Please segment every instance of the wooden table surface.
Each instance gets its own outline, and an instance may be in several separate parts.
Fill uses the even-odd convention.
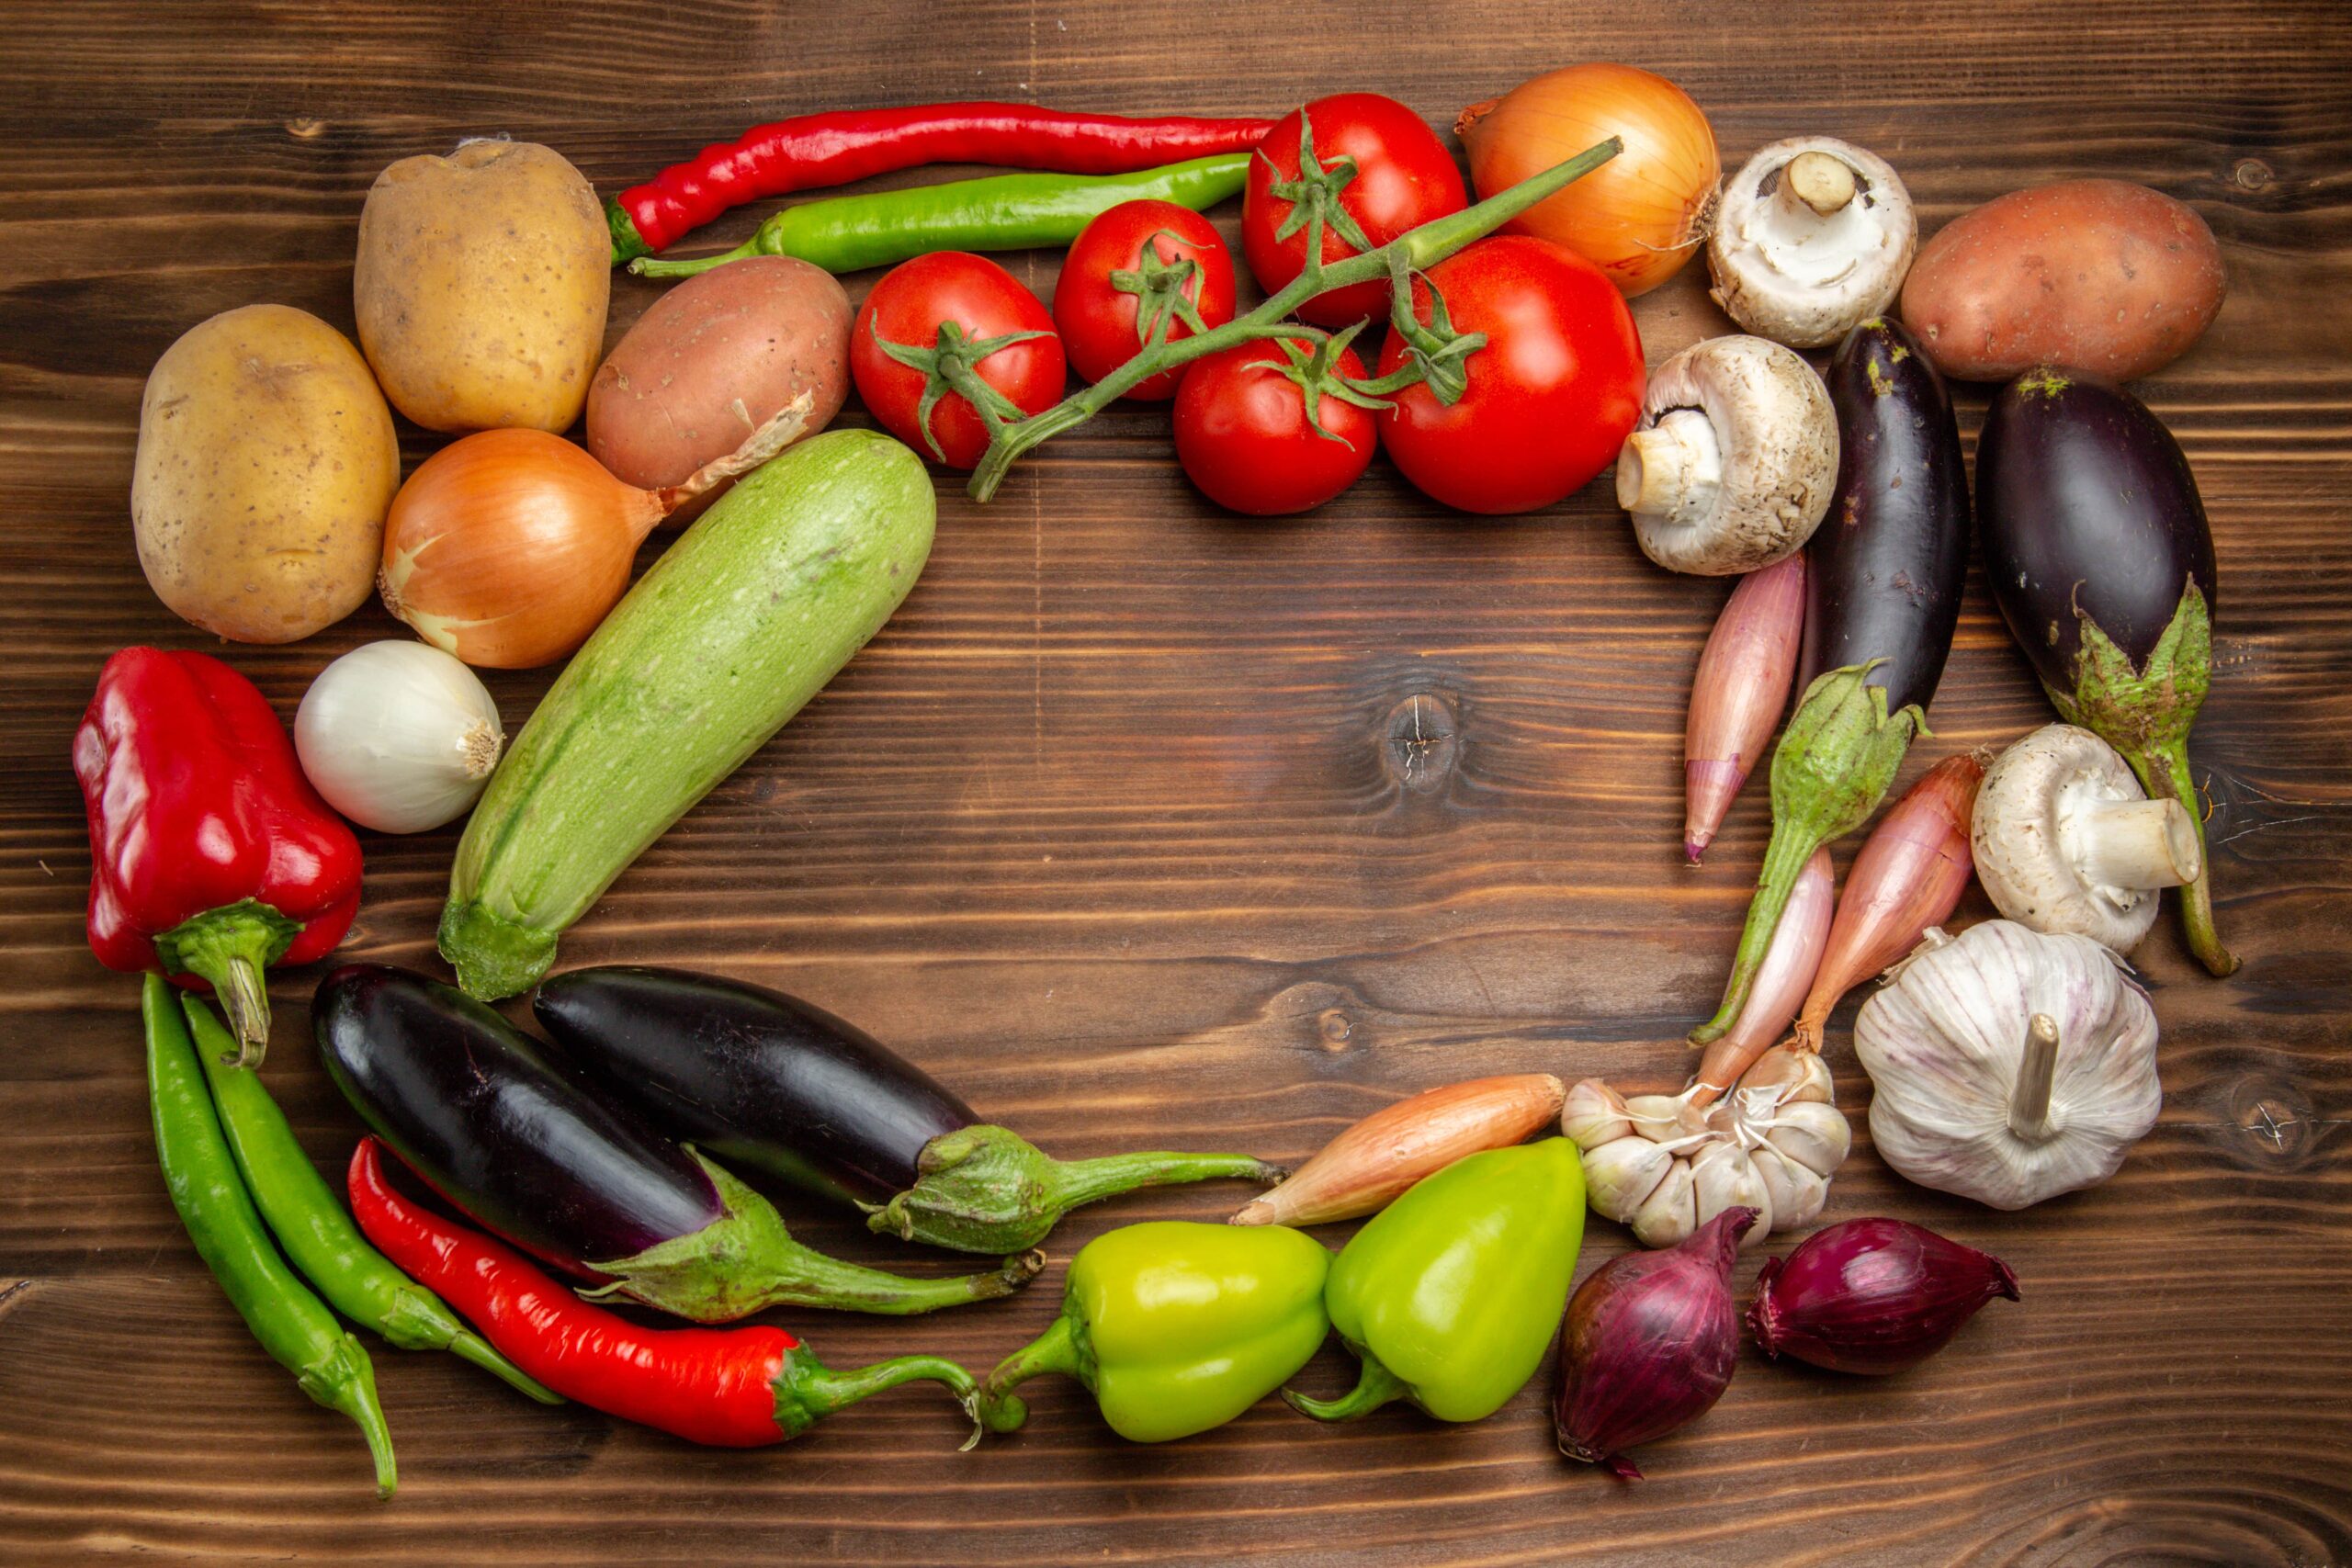
[[[1086,7],[1030,5],[146,5],[115,0],[13,11],[0,134],[0,1559],[639,1563],[1449,1562],[2352,1562],[2352,19],[2339,4],[1414,5]],[[2198,731],[2222,923],[2246,965],[2226,984],[2192,971],[2168,918],[2140,954],[2162,1024],[2163,1119],[2109,1184],[2011,1216],[1909,1187],[1874,1156],[1843,1009],[1827,1049],[1859,1137],[1828,1214],[1899,1213],[2007,1257],[2024,1284],[1919,1372],[1870,1383],[1745,1358],[1726,1398],[1625,1488],[1555,1453],[1542,1378],[1487,1423],[1448,1428],[1400,1407],[1330,1430],[1267,1404],[1220,1432],[1158,1450],[1120,1444],[1071,1382],[1039,1385],[1028,1430],[963,1454],[954,1411],[912,1391],[875,1401],[783,1450],[705,1452],[576,1407],[541,1410],[444,1356],[377,1355],[404,1483],[392,1505],[373,1502],[358,1440],[261,1354],[192,1254],[153,1165],[131,980],[99,968],[80,933],[89,863],[67,742],[104,656],[132,641],[224,651],[286,714],[331,656],[400,628],[376,605],[300,646],[219,649],[153,600],[134,561],[125,502],[143,376],[184,328],[239,303],[288,301],[348,329],[354,228],[371,177],[390,160],[497,131],[557,146],[606,192],[760,119],[827,107],[983,96],[1098,109],[1271,113],[1342,87],[1397,95],[1437,124],[1538,69],[1590,58],[1633,61],[1674,76],[1710,111],[1730,165],[1777,136],[1829,131],[1888,155],[1935,226],[2003,191],[2065,175],[2143,180],[2194,204],[2223,243],[2232,292],[2205,342],[2142,389],[2196,466],[2222,559],[2214,691]],[[1525,1069],[1669,1089],[1689,1067],[1679,1034],[1712,1008],[1766,828],[1752,787],[1701,873],[1679,864],[1679,737],[1689,675],[1724,587],[1650,569],[1601,483],[1539,516],[1484,521],[1442,513],[1385,467],[1311,518],[1256,524],[1216,513],[1178,475],[1162,412],[1128,411],[1053,444],[980,508],[944,477],[936,553],[889,627],[786,732],[646,855],[564,944],[567,963],[669,960],[787,987],[861,1022],[1057,1154],[1230,1145],[1291,1161],[1390,1098],[1436,1081]],[[1905,774],[2050,717],[1975,581],[1926,740]],[[923,1346],[984,1367],[1052,1318],[1059,1270],[1022,1299],[907,1323],[798,1315],[837,1365]],[[438,969],[430,942],[454,838],[368,839],[368,897],[347,953]],[[358,1125],[316,1066],[304,1020],[318,969],[281,975],[267,1082],[323,1168],[346,1158]],[[1693,267],[1634,308],[1651,362],[1725,327]],[[1143,1195],[1076,1216],[1052,1240],[1059,1259],[1113,1224],[1229,1212],[1233,1189]],[[875,1262],[942,1269],[800,1202],[786,1206],[808,1240]],[[492,679],[512,732],[547,685],[544,671]],[[1580,1273],[1629,1245],[1596,1220]],[[621,281],[616,334],[655,292]],[[1011,258],[1042,294],[1057,258]],[[1340,1387],[1346,1362],[1328,1349],[1308,1381]]]

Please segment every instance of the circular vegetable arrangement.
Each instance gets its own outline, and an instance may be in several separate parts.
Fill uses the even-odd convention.
[[[850,363],[859,395],[877,420],[896,437],[953,468],[975,467],[989,446],[992,423],[1042,412],[1060,396],[1065,381],[1065,355],[1050,317],[1035,297],[998,264],[968,253],[942,251],[895,266],[875,287],[858,311],[851,334]]]

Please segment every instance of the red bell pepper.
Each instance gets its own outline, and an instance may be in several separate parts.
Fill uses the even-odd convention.
[[[241,1065],[257,1065],[266,1046],[269,1017],[264,967],[322,958],[341,942],[359,905],[361,855],[356,838],[304,778],[285,728],[256,687],[220,661],[201,653],[130,647],[108,659],[74,742],[74,765],[85,799],[94,862],[86,926],[93,952],[110,969],[159,970],[183,985],[217,990],[242,1046]]]

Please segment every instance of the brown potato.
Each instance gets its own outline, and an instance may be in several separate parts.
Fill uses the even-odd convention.
[[[2081,180],[2010,193],[1962,215],[1921,245],[1902,293],[1901,318],[1945,375],[1966,380],[2003,380],[2040,365],[2120,381],[2143,377],[2177,358],[2200,336],[2220,309],[2227,283],[2219,248],[2205,222],[2188,206],[2147,187],[2115,180]]]
[[[157,361],[144,389],[130,502],[138,555],[150,584],[170,610],[208,631],[242,642],[283,643],[305,637],[352,613],[373,590],[386,514],[400,480],[400,457],[392,416],[357,349],[328,323],[292,307],[265,303],[229,310],[189,329]]]
[[[610,238],[603,210],[586,179],[558,152],[533,143],[485,141],[465,143],[448,157],[417,156],[393,164],[378,176],[362,211],[355,277],[355,299],[360,343],[393,405],[419,425],[445,433],[524,426],[560,434],[579,417],[602,342],[610,293]]]
[[[627,483],[650,491],[681,483],[707,465],[735,453],[760,427],[805,394],[809,395],[803,436],[822,431],[842,406],[849,382],[848,341],[852,314],[846,293],[830,274],[798,258],[764,256],[742,259],[687,279],[660,299],[628,333],[595,374],[587,403],[586,445],[605,468]],[[673,514],[673,524],[695,515],[727,488],[723,483]]]

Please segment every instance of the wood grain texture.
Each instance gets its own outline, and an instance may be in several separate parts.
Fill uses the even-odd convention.
[[[2352,21],[2336,4],[1841,4],[1594,8],[1529,3],[1098,9],[1035,5],[144,5],[101,0],[12,14],[0,151],[0,1562],[300,1560],[368,1564],[788,1562],[1612,1563],[2326,1564],[2352,1558]],[[66,743],[103,656],[129,641],[203,647],[143,586],[124,507],[142,378],[179,331],[231,305],[282,299],[348,328],[350,249],[368,183],[391,159],[500,130],[558,146],[607,192],[759,119],[822,107],[986,95],[1095,108],[1267,113],[1341,86],[1391,92],[1439,124],[1542,65],[1621,58],[1672,74],[1711,112],[1731,164],[1772,137],[1823,130],[1871,145],[1903,169],[1930,228],[2000,191],[2064,175],[2142,179],[2194,204],[2224,243],[2233,293],[2207,340],[2143,389],[2197,467],[2222,558],[2215,693],[2198,731],[2224,930],[2247,966],[2226,985],[2193,972],[2167,922],[2143,952],[2163,1029],[2164,1119],[2108,1186],[2007,1217],[1905,1185],[1871,1154],[1842,1010],[1828,1051],[1860,1136],[1829,1214],[1900,1213],[2007,1258],[2025,1285],[1920,1372],[1866,1384],[1747,1358],[1726,1399],[1624,1489],[1554,1454],[1540,1382],[1487,1424],[1449,1429],[1396,1408],[1336,1431],[1263,1407],[1222,1432],[1154,1450],[1119,1445],[1070,1383],[1040,1384],[1027,1432],[964,1455],[953,1410],[902,1390],[773,1452],[707,1453],[577,1409],[541,1411],[444,1357],[377,1355],[405,1483],[392,1506],[372,1502],[356,1438],[262,1357],[194,1258],[153,1168],[130,985],[91,961],[79,929],[88,866]],[[1438,513],[1385,467],[1310,519],[1246,524],[1205,507],[1174,470],[1163,412],[1119,411],[1033,457],[986,509],[944,481],[937,551],[892,625],[793,726],[643,858],[564,944],[567,964],[661,958],[786,987],[860,1021],[1057,1153],[1227,1145],[1295,1160],[1363,1111],[1437,1079],[1533,1069],[1668,1088],[1689,1065],[1679,1034],[1711,1008],[1766,828],[1751,788],[1700,873],[1679,866],[1679,738],[1686,682],[1724,588],[1650,570],[1600,484],[1542,516],[1487,522]],[[1915,773],[1951,750],[2007,739],[2048,715],[1976,582]],[[426,965],[454,836],[375,839],[353,954]],[[902,1324],[803,1314],[836,1365],[920,1345],[986,1366],[1052,1316],[1054,1274],[1023,1299]],[[356,1132],[303,1037],[311,971],[281,976],[268,1082],[321,1164],[339,1166]],[[226,650],[287,713],[327,659],[398,628],[375,606],[300,646]],[[1635,306],[1651,362],[1724,326],[1693,270]],[[1134,1218],[1222,1215],[1238,1192],[1143,1194],[1066,1224],[1056,1254]],[[894,1268],[945,1268],[788,1202],[811,1242]],[[511,730],[548,677],[493,677]],[[624,280],[615,334],[655,296]],[[1585,1270],[1626,1245],[1597,1222]],[[708,233],[732,244],[763,215],[748,209]],[[1044,293],[1056,258],[1012,261]]]

